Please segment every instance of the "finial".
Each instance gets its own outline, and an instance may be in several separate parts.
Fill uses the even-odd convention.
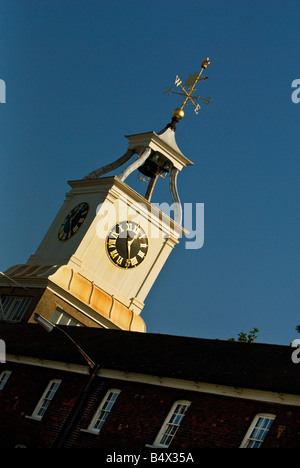
[[[201,77],[203,71],[209,67],[210,63],[209,58],[201,62],[201,71],[190,75],[189,76],[183,85],[181,80],[177,74],[175,79],[175,83],[176,87],[180,87],[182,92],[173,91],[174,88],[165,89],[164,94],[174,94],[180,96],[184,96],[185,98],[181,104],[181,107],[174,110],[173,115],[172,122],[166,127],[171,127],[175,131],[176,123],[184,117],[184,113],[183,108],[187,106],[188,102],[191,101],[195,108],[194,110],[197,115],[201,108],[199,104],[195,102],[196,100],[204,102],[206,105],[210,103],[212,99],[211,97],[203,98],[199,96],[192,96],[195,91],[196,84],[200,81],[208,79],[208,77]]]
[[[177,107],[173,112],[173,117],[174,117],[179,120],[181,120],[184,116],[184,112],[182,108],[178,109]]]

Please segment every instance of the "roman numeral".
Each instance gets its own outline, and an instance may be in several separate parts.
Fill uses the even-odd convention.
[[[134,258],[130,259],[132,267],[133,266],[134,266],[138,264],[138,261],[136,257],[132,257]]]
[[[116,240],[119,236],[119,234],[115,231],[111,231],[109,235],[109,236],[115,238]]]
[[[116,246],[116,239],[109,239],[108,242],[108,248],[115,248]]]
[[[117,264],[121,265],[124,259],[123,260],[123,256],[122,258],[120,255],[116,261]]]

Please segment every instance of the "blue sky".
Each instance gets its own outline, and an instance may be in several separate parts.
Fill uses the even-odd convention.
[[[150,332],[222,339],[236,337],[242,330],[248,332],[254,327],[259,329],[258,342],[288,344],[299,336],[295,330],[300,321],[299,272],[300,257],[299,252],[299,135],[300,105],[292,102],[292,81],[300,78],[300,3],[296,1],[176,1],[24,0],[0,0],[0,78],[6,82],[6,104],[0,104],[1,199],[0,272],[12,265],[25,262],[36,249],[61,205],[69,188],[66,181],[79,179],[93,170],[118,158],[127,150],[127,135],[149,131],[160,131],[170,120],[174,108],[180,104],[178,98],[162,94],[166,87],[172,87],[176,74],[184,79],[199,70],[203,59],[210,57],[209,79],[197,86],[200,95],[213,97],[212,104],[202,107],[197,117],[189,105],[177,129],[176,138],[181,151],[195,164],[183,170],[178,179],[179,194],[183,203],[205,203],[205,242],[200,250],[186,250],[184,241],[176,247],[150,292],[142,315]],[[160,180],[153,201],[158,202],[168,201],[167,180]]]

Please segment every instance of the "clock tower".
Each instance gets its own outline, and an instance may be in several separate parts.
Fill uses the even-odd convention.
[[[68,182],[70,188],[58,213],[41,243],[25,264],[13,266],[2,275],[0,285],[2,319],[13,321],[33,321],[33,313],[38,313],[53,323],[108,328],[145,332],[146,326],[142,317],[142,312],[146,298],[168,257],[184,233],[181,223],[181,205],[177,188],[177,176],[184,167],[193,164],[178,148],[175,138],[176,125],[184,115],[183,108],[192,95],[195,84],[185,87],[180,83],[183,93],[186,98],[181,108],[174,111],[172,121],[160,133],[150,132],[127,136],[128,146],[125,154],[115,161],[97,169],[78,180]],[[173,218],[161,211],[151,200],[157,178],[169,176],[169,184],[172,206]],[[140,194],[126,183],[128,176],[136,170],[148,184],[145,194]],[[200,76],[208,61],[203,61],[200,74],[194,79],[199,81]]]

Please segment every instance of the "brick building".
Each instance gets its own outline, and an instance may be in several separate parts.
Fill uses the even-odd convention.
[[[32,448],[97,448],[105,450],[121,449],[141,451],[162,448],[167,451],[187,453],[198,448],[237,448],[247,446],[267,448],[295,448],[299,446],[300,396],[299,368],[291,360],[291,347],[283,346],[223,341],[82,327],[61,327],[81,346],[97,365],[94,375],[74,345],[56,327],[50,334],[37,325],[25,323],[15,324],[1,323],[0,335],[6,344],[6,363],[1,364],[0,384],[0,447],[5,448],[23,447]]]
[[[0,276],[0,345],[5,347],[6,355],[0,348],[0,448],[96,448],[106,450],[158,450],[185,451],[201,448],[236,448],[240,447],[293,448],[299,445],[300,396],[299,369],[292,361],[290,347],[191,338],[147,333],[142,314],[147,296],[172,251],[186,232],[182,224],[182,208],[177,188],[177,176],[183,168],[194,164],[180,151],[175,139],[175,127],[184,114],[182,108],[174,111],[172,120],[160,133],[150,132],[128,136],[129,144],[124,155],[77,180],[68,182],[71,188],[44,238],[26,263],[12,266]],[[168,175],[173,214],[172,218],[150,202],[157,179]],[[144,196],[132,189],[124,180],[136,169],[148,185]],[[35,323],[36,313],[54,325],[54,330],[49,334]],[[203,60],[200,74],[192,75],[197,80],[210,63]],[[107,175],[126,164],[125,168],[117,175]]]

